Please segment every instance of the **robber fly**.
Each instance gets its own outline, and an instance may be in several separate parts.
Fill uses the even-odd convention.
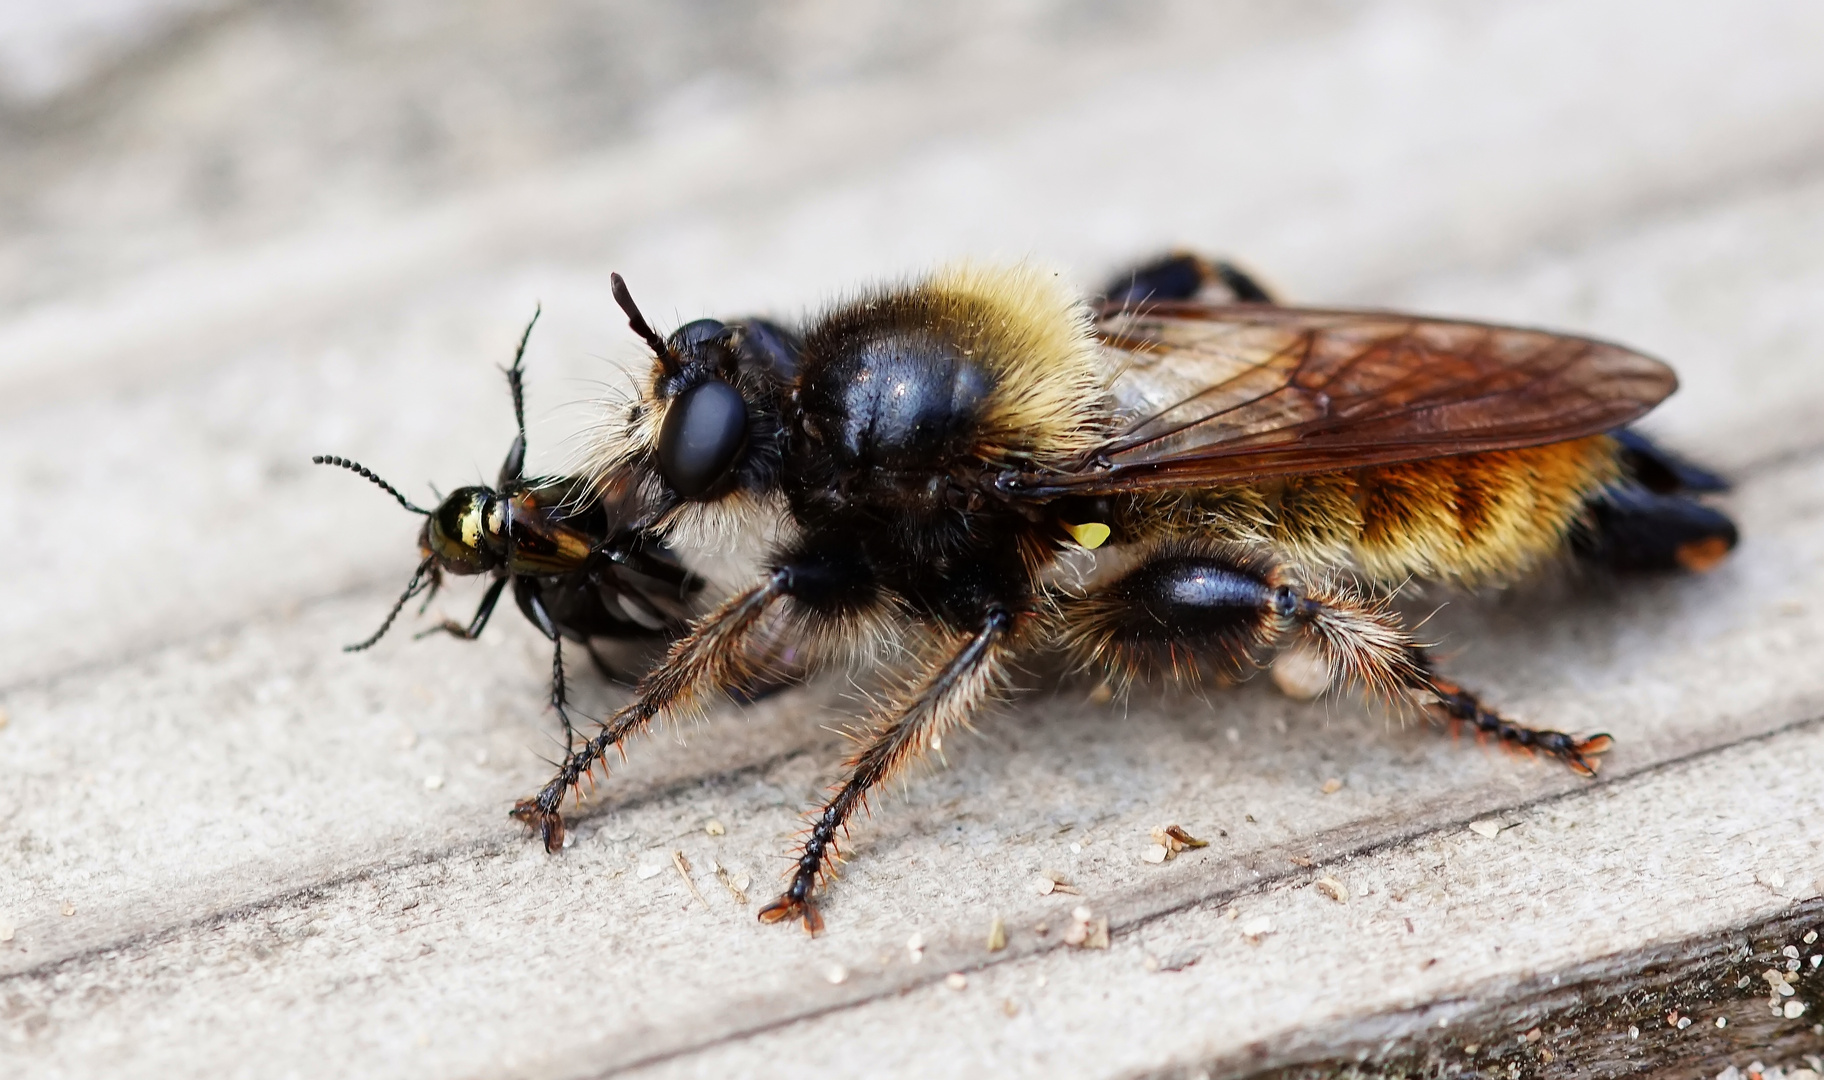
[[[315,456],[312,462],[346,468],[382,487],[409,511],[427,517],[419,536],[420,562],[403,592],[375,633],[344,651],[363,651],[381,640],[411,598],[424,593],[423,611],[441,587],[444,575],[492,575],[494,579],[468,624],[447,620],[420,635],[442,632],[470,641],[480,635],[508,584],[522,613],[553,643],[551,700],[572,749],[576,741],[567,699],[562,642],[567,638],[583,645],[599,669],[613,680],[626,679],[623,667],[652,662],[661,647],[684,631],[704,582],[685,569],[671,549],[634,523],[644,516],[632,478],[525,477],[526,445],[523,376],[523,355],[537,317],[536,312],[521,338],[512,365],[505,369],[518,431],[502,465],[496,487],[470,486],[454,490],[434,511],[418,507],[385,480],[356,462],[330,455]]]
[[[952,267],[916,284],[870,290],[796,330],[760,319],[690,322],[663,338],[652,330],[616,275],[613,295],[655,356],[649,381],[596,447],[595,476],[639,484],[652,508],[648,525],[688,549],[696,536],[772,522],[780,532],[756,581],[698,620],[596,735],[574,750],[549,785],[514,809],[554,850],[563,843],[562,798],[615,747],[658,717],[753,676],[782,625],[815,644],[858,639],[880,624],[917,626],[910,671],[869,719],[862,745],[804,835],[786,890],[760,918],[822,926],[812,900],[846,823],[870,791],[1007,688],[1014,657],[1057,647],[1112,676],[1238,677],[1296,643],[1368,694],[1421,704],[1448,719],[1591,776],[1611,739],[1530,728],[1503,717],[1442,673],[1387,600],[1407,580],[1472,585],[1512,581],[1564,552],[1616,570],[1707,569],[1735,545],[1734,525],[1688,496],[1720,482],[1623,429],[1676,388],[1669,368],[1631,350],[1587,338],[1398,314],[1281,307],[1250,277],[1228,265],[1176,254],[1124,275],[1093,305],[1032,268]]]

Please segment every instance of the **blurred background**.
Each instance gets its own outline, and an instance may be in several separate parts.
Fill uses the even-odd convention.
[[[1451,3],[1073,2],[1066,0],[679,2],[74,0],[0,5],[0,510],[41,525],[0,536],[9,601],[0,612],[0,679],[15,679],[400,572],[409,525],[379,496],[308,468],[309,453],[350,454],[406,486],[491,473],[508,429],[496,368],[536,301],[546,307],[531,359],[535,465],[561,465],[588,410],[566,412],[637,353],[607,298],[606,273],[621,270],[656,321],[759,310],[797,316],[861,279],[907,274],[955,256],[1039,259],[1092,286],[1113,266],[1171,244],[1231,253],[1296,301],[1401,305],[1601,332],[1665,354],[1698,382],[1707,419],[1753,434],[1769,403],[1746,346],[1790,353],[1819,280],[1816,178],[1824,158],[1824,11],[1809,3],[1543,3],[1465,10]],[[1673,278],[1570,268],[1563,255],[1677,217],[1697,221],[1650,259]],[[1697,407],[1689,390],[1662,417],[1675,426]],[[1754,282],[1715,261],[1760,260]],[[1743,245],[1782,235],[1778,252]]]
[[[545,644],[513,614],[498,616],[481,644],[395,641],[362,658],[335,652],[371,630],[411,571],[417,521],[353,476],[308,464],[318,452],[357,458],[417,498],[493,475],[512,435],[500,369],[536,303],[545,311],[528,353],[533,468],[562,469],[594,416],[590,402],[642,356],[607,290],[618,270],[660,330],[698,315],[802,315],[865,280],[910,275],[951,257],[1039,259],[1089,289],[1120,265],[1173,245],[1232,255],[1294,302],[1388,307],[1554,327],[1621,340],[1673,362],[1685,388],[1647,424],[1675,446],[1742,476],[1813,451],[1824,381],[1824,7],[1811,0],[1540,2],[1174,0],[725,0],[0,0],[0,521],[1,761],[23,781],[1,787],[0,908],[40,950],[74,952],[457,837],[506,832],[499,810],[543,771]],[[1554,664],[1671,654],[1663,636],[1686,622],[1666,614],[1588,642],[1509,617],[1538,665],[1469,652],[1523,696],[1572,684]],[[1766,603],[1817,563],[1800,547],[1747,549],[1738,563]],[[759,734],[736,734],[628,775],[680,775],[759,759]],[[1612,723],[1571,692],[1565,725]],[[276,1004],[264,1036],[307,1041]],[[450,1009],[451,1061],[464,1066],[462,1011]],[[1474,762],[1460,766],[1464,790],[1492,790]],[[65,895],[105,918],[58,918]],[[456,590],[444,610],[466,616],[473,593]],[[1655,707],[1681,717],[1675,685]],[[1806,491],[1769,505],[1813,506]]]

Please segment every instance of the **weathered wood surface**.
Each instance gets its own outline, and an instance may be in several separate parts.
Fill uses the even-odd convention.
[[[930,1075],[1233,1075],[1310,1064],[1583,1075],[1658,1068],[1682,1077],[1824,1053],[1824,981],[1802,936],[1824,925],[1824,432],[1824,11],[1801,4],[1203,7],[1109,15],[989,4],[906,22],[875,8],[720,17],[545,9],[521,35],[519,8],[432,19],[413,6],[210,9],[61,96],[9,105],[0,176],[22,211],[0,226],[0,499],[7,602],[0,619],[0,1045],[5,1075]],[[1348,699],[1300,706],[1257,687],[1097,706],[1077,686],[1034,692],[875,809],[816,940],[754,923],[803,808],[832,776],[853,698],[825,683],[647,742],[579,818],[574,847],[551,859],[503,817],[552,753],[542,641],[505,612],[477,644],[397,637],[362,657],[336,651],[371,630],[409,571],[413,522],[365,484],[307,466],[311,452],[350,453],[403,483],[491,475],[511,424],[497,370],[536,297],[547,312],[531,351],[534,464],[559,465],[589,411],[572,407],[638,352],[605,296],[608,270],[627,272],[650,313],[798,311],[854,280],[960,254],[1041,256],[1088,284],[1114,263],[1170,242],[1239,253],[1293,296],[1581,329],[1671,359],[1685,384],[1651,429],[1736,476],[1743,549],[1711,577],[1454,600],[1432,621],[1461,677],[1522,716],[1619,740],[1598,783],[1384,722]],[[582,26],[619,81],[605,90],[526,78]],[[1761,972],[1800,948],[1799,1017],[1772,1016]],[[1213,844],[1159,866],[1142,861],[1152,827],[1177,822]],[[1111,923],[1106,952],[1060,943],[1079,904]],[[569,141],[534,116],[589,119]],[[415,107],[443,142],[410,140]],[[743,906],[709,868],[749,881]],[[1079,891],[1038,894],[1041,871]],[[998,915],[1009,947],[984,947]]]

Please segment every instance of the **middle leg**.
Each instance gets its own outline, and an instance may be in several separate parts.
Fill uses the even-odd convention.
[[[997,606],[987,610],[978,628],[948,661],[926,674],[902,699],[889,706],[865,747],[848,762],[848,776],[815,818],[786,891],[758,914],[768,924],[797,917],[811,934],[823,927],[812,896],[836,851],[836,836],[871,789],[897,772],[955,726],[966,722],[971,711],[1004,684],[1004,665],[1015,620],[1007,609]]]

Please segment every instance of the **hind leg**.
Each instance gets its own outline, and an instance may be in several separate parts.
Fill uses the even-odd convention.
[[[1240,674],[1264,663],[1283,646],[1301,641],[1316,649],[1331,669],[1374,698],[1419,703],[1510,746],[1555,757],[1581,775],[1590,776],[1613,740],[1601,734],[1583,738],[1518,724],[1485,707],[1477,696],[1438,674],[1428,649],[1411,637],[1397,613],[1383,603],[1368,602],[1341,590],[1299,586],[1282,568],[1250,564],[1221,554],[1165,549],[1089,596],[1061,602],[1069,646],[1081,660],[1107,669],[1118,681],[1149,672],[1183,676]]]
[[[1270,292],[1250,275],[1225,260],[1206,258],[1186,251],[1177,251],[1135,267],[1115,276],[1103,290],[1106,302],[1118,307],[1161,301],[1208,299],[1219,302],[1276,303]]]

